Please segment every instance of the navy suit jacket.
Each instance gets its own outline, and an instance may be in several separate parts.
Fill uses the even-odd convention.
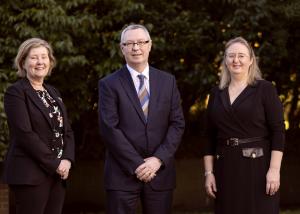
[[[175,174],[174,155],[179,144],[184,130],[184,119],[182,111],[180,95],[176,85],[176,81],[173,75],[167,73],[156,69],[152,67],[149,68],[150,96],[148,118],[146,122],[132,78],[126,66],[99,81],[99,112],[100,132],[106,144],[105,177],[105,188],[109,190],[137,190],[143,183],[136,178],[135,171],[137,167],[143,163],[145,158],[152,156],[159,158],[163,163],[156,176],[150,183],[153,189],[160,190],[169,190],[175,188]]]
[[[49,117],[47,108],[46,108],[29,82],[28,79],[24,78],[11,85],[6,91],[4,98],[4,105],[9,127],[10,135],[10,145],[5,162],[4,181],[9,184],[23,184],[36,185],[42,183],[44,179],[48,176],[55,174],[60,162],[60,161],[51,150],[49,146],[54,137],[53,126]],[[56,89],[48,85],[44,84],[44,86],[59,106],[62,112],[64,121],[64,151],[61,159],[68,159],[72,162],[74,162],[74,139],[72,130],[68,121],[66,110],[59,93]]]

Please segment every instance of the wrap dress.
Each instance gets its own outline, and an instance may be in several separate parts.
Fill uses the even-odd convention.
[[[216,180],[217,190],[215,202],[215,214],[275,214],[279,213],[279,192],[272,196],[266,194],[266,175],[269,167],[271,152],[272,150],[283,151],[284,147],[284,130],[283,107],[280,101],[275,88],[271,83],[265,80],[259,80],[253,85],[248,85],[231,104],[229,98],[228,87],[221,89],[215,87],[211,92],[208,105],[207,114],[208,140],[205,146],[205,155],[214,155],[214,172]],[[232,146],[224,144],[225,139],[234,138],[244,139],[262,137],[258,141]]]

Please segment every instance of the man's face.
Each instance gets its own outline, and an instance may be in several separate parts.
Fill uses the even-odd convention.
[[[126,31],[124,35],[123,40],[121,43],[121,49],[124,56],[127,64],[134,69],[138,71],[143,71],[146,66],[148,62],[149,55],[151,48],[151,41],[143,29],[133,29],[135,30],[130,30]]]

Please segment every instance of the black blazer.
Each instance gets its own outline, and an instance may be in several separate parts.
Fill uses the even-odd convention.
[[[132,78],[126,66],[119,70],[99,81],[99,112],[100,132],[106,143],[107,148],[105,164],[105,185],[106,189],[117,190],[137,190],[142,183],[136,178],[135,171],[138,166],[144,162],[144,158],[152,156],[158,157],[163,163],[155,178],[150,183],[153,189],[160,190],[167,190],[175,188],[175,176],[174,155],[179,144],[183,133],[185,124],[181,106],[181,100],[174,76],[165,72],[150,67],[149,71],[150,91],[150,96],[148,116],[148,121],[146,122],[143,113]]]
[[[46,176],[50,176],[55,174],[60,161],[55,154],[51,152],[49,145],[53,139],[53,126],[49,118],[47,110],[28,80],[29,79],[24,78],[11,85],[6,91],[4,98],[4,105],[9,127],[10,135],[10,145],[5,162],[4,181],[9,184],[26,184],[33,185],[41,183]],[[61,159],[68,159],[72,162],[74,162],[74,139],[72,130],[68,121],[66,110],[59,93],[56,89],[48,85],[44,84],[44,86],[52,97],[58,104],[62,111],[64,122],[64,151]]]

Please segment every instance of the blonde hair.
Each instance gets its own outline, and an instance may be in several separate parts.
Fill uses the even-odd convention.
[[[221,65],[221,73],[219,87],[221,89],[223,89],[228,86],[231,80],[231,78],[229,70],[225,62],[226,60],[227,49],[232,45],[236,43],[239,43],[243,45],[248,49],[250,57],[250,60],[252,60],[252,64],[249,66],[248,77],[248,84],[251,85],[255,84],[257,80],[261,80],[262,79],[260,70],[256,59],[255,54],[253,49],[246,40],[242,37],[237,37],[235,38],[230,40],[226,43],[223,58]]]
[[[32,48],[43,47],[45,47],[48,51],[48,56],[50,60],[50,65],[49,70],[47,75],[50,75],[52,70],[56,64],[56,60],[54,56],[53,55],[53,50],[49,43],[42,39],[38,38],[32,38],[25,40],[19,47],[17,55],[14,61],[14,65],[17,69],[17,75],[20,77],[25,77],[26,75],[26,71],[24,67],[25,60],[29,53]]]

